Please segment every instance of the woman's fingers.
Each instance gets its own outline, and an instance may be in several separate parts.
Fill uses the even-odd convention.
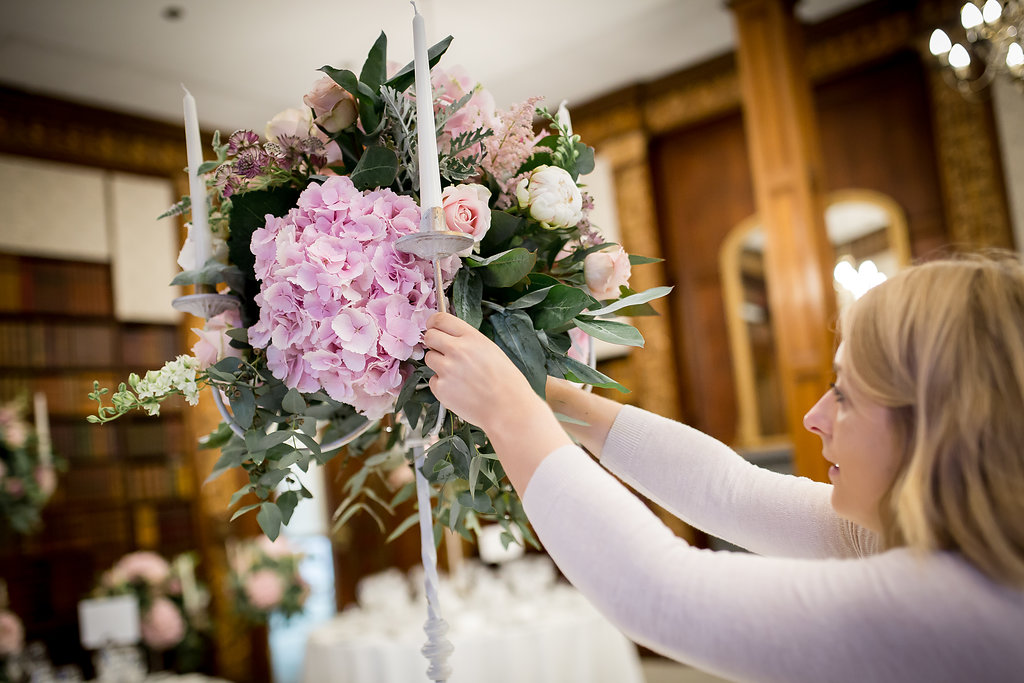
[[[427,330],[436,329],[447,334],[454,336],[460,336],[468,331],[476,329],[453,314],[437,312],[430,317],[427,322]]]

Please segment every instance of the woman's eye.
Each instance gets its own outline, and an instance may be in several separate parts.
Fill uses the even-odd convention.
[[[829,385],[831,390],[835,396],[838,402],[842,402],[844,399],[842,392],[838,388],[834,382]]]

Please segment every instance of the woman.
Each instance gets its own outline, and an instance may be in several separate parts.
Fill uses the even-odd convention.
[[[493,343],[466,323],[450,315],[434,315],[425,336],[432,391],[450,409],[487,432],[542,542],[563,573],[630,637],[649,648],[727,678],[771,681],[1021,681],[1024,673],[1024,269],[1015,258],[937,261],[906,270],[853,303],[841,326],[843,339],[836,353],[836,382],[805,417],[805,427],[821,437],[832,485],[760,470],[714,439],[688,427],[578,390],[563,380],[549,379],[546,403]],[[713,552],[689,547],[571,440],[553,412],[587,423],[564,426],[606,469],[692,525],[756,553]]]

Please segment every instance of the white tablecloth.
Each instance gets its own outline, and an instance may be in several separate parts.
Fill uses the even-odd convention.
[[[442,611],[451,628],[447,636],[455,648],[449,662],[453,671],[448,683],[643,683],[637,648],[595,610],[576,590],[563,583],[535,589],[530,596],[509,594],[506,600],[494,591],[483,591],[474,599],[460,600],[452,591],[442,592]],[[424,604],[412,604],[405,606],[379,606],[374,609],[351,608],[309,635],[304,665],[303,683],[426,683],[427,660],[419,652],[426,639],[421,627],[427,618]]]

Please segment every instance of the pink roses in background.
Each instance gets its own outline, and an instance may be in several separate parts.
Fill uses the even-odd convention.
[[[322,387],[332,398],[350,405],[372,420],[389,413],[406,377],[400,362],[422,356],[422,330],[436,306],[431,264],[394,249],[398,237],[418,231],[420,209],[413,199],[384,188],[360,193],[347,176],[333,176],[320,185],[312,182],[301,194],[295,207],[283,218],[268,217],[265,227],[254,231],[250,245],[255,258],[255,274],[262,287],[255,299],[260,308],[260,320],[248,330],[251,346],[267,349],[268,368],[289,387],[313,393]],[[442,272],[447,287],[461,263],[457,256],[442,260]]]
[[[588,254],[584,261],[584,273],[587,286],[593,296],[600,300],[619,298],[621,285],[627,285],[631,272],[629,256],[622,247],[611,244],[612,248],[604,249]]]
[[[271,543],[264,535],[256,539],[250,539],[228,546],[232,573],[231,582],[236,608],[243,617],[257,623],[264,622],[273,611],[289,617],[302,611],[310,589],[298,571],[302,556],[294,550],[282,535]]]
[[[450,231],[462,232],[474,238],[474,248],[476,248],[489,230],[491,221],[491,213],[488,204],[491,194],[489,188],[476,184],[467,184],[446,187],[442,193],[442,205],[447,227]],[[459,256],[468,255],[468,251]]]
[[[143,641],[149,648],[158,651],[170,649],[181,643],[186,634],[186,625],[180,608],[166,597],[157,597],[152,603],[149,609],[143,616],[141,622],[141,633]]]

